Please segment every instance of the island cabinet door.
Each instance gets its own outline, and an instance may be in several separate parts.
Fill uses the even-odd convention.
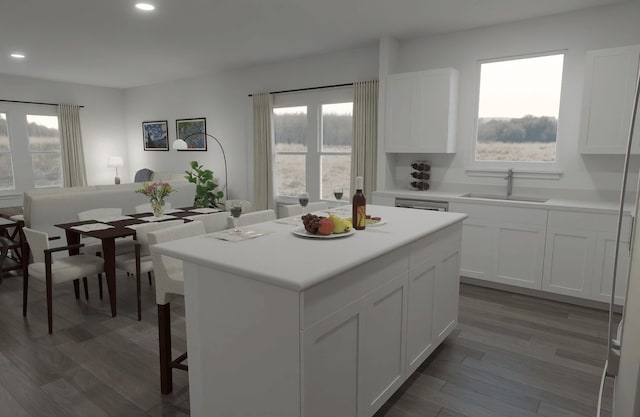
[[[362,342],[359,354],[361,366],[358,380],[358,416],[363,417],[372,416],[391,396],[401,385],[405,379],[405,340],[407,292],[408,272],[404,273],[376,290],[362,300],[362,331],[361,338]]]
[[[313,326],[301,332],[303,349],[302,356],[303,367],[302,374],[302,384],[303,396],[302,401],[303,417],[357,416],[358,373],[361,363],[361,358],[359,352],[362,322],[362,316],[359,302],[355,301]]]
[[[407,345],[406,351],[407,359],[407,375],[412,374],[428,356],[435,347],[433,343],[433,322],[434,288],[436,269],[436,256],[428,256],[420,266],[411,269],[408,282]]]

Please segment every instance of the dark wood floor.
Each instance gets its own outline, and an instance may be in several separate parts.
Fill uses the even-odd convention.
[[[462,285],[459,326],[447,340],[380,410],[375,417],[437,416],[442,417],[595,416],[599,380],[605,355],[607,316],[605,312],[467,285]],[[47,334],[44,286],[32,280],[28,317],[23,319],[21,313],[21,277],[7,276],[0,286],[0,416],[185,416],[189,414],[187,374],[174,370],[174,394],[167,396],[160,395],[157,348],[157,331],[153,288],[143,285],[143,322],[136,322],[134,281],[123,275],[118,278],[119,316],[111,319],[107,300],[99,301],[96,280],[90,279],[90,301],[75,301],[71,285],[54,286],[54,335]],[[185,349],[184,309],[182,301],[173,304],[174,347],[177,354]],[[607,383],[605,409],[611,410],[611,383]]]

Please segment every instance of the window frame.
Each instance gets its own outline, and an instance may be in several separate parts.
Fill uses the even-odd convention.
[[[276,152],[275,147],[275,135],[272,139],[273,151],[272,160],[274,168],[274,179],[277,174],[276,163],[276,154],[305,155],[305,177],[306,185],[311,201],[321,201],[322,175],[321,168],[322,156],[327,155],[331,156],[353,154],[344,152],[328,152],[322,150],[322,104],[353,102],[353,87],[349,86],[305,91],[274,94],[274,100],[273,109],[288,107],[307,106],[306,152]],[[278,194],[277,182],[274,186],[275,201],[279,203],[290,204],[297,203],[297,196],[286,196]]]
[[[10,121],[9,112],[4,109],[0,109],[0,114],[4,114],[7,127],[7,137],[9,145],[9,151],[0,151],[0,153],[4,154],[8,154],[11,161],[12,181],[12,187],[5,189],[0,189],[0,192],[9,192],[16,191],[16,173],[14,159],[14,146],[12,138],[12,129]]]
[[[567,49],[555,50],[494,58],[482,59],[476,61],[474,77],[474,91],[475,97],[472,115],[471,140],[470,152],[465,169],[468,176],[485,176],[496,177],[501,176],[509,169],[525,174],[528,178],[557,179],[562,175],[562,154],[560,144],[562,137],[561,120],[565,119],[564,110],[564,101],[567,79],[566,75]],[[563,64],[561,77],[558,120],[558,126],[556,134],[556,146],[555,161],[550,162],[536,161],[479,161],[475,159],[477,142],[481,84],[481,70],[483,64],[540,57],[554,55],[563,55]]]

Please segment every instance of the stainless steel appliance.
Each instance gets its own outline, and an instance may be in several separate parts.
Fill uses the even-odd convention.
[[[395,207],[400,207],[418,209],[425,210],[440,211],[444,212],[448,211],[449,202],[443,201],[438,201],[430,200],[416,199],[404,198],[396,197],[395,202]]]

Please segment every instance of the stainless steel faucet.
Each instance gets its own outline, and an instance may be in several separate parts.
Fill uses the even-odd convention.
[[[511,196],[513,187],[513,169],[509,169],[506,177],[505,178],[507,181],[507,197]]]

